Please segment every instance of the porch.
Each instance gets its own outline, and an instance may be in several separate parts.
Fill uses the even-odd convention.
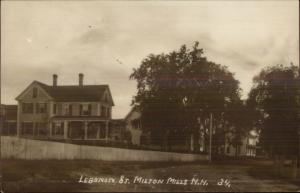
[[[109,127],[109,120],[93,120],[89,119],[81,120],[71,120],[53,119],[50,123],[49,133],[49,137],[52,139],[65,139],[78,140],[109,140],[111,137],[111,133]]]

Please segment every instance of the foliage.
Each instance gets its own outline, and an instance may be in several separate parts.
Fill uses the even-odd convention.
[[[298,149],[298,126],[300,125],[298,115],[300,107],[299,102],[299,90],[300,86],[298,76],[298,68],[292,64],[291,66],[275,65],[264,69],[253,79],[254,85],[249,95],[248,103],[251,108],[253,123],[260,129],[261,135],[261,143],[265,149],[267,151],[271,154],[278,155],[297,155]]]
[[[211,112],[214,116],[214,125],[224,124],[220,127],[216,127],[216,132],[225,129],[225,120],[227,119],[227,126],[236,124],[226,116],[231,106],[241,102],[239,83],[234,77],[232,73],[226,67],[207,60],[203,55],[203,49],[198,48],[199,43],[195,42],[194,46],[190,50],[184,45],[177,51],[173,51],[167,54],[162,53],[157,55],[151,54],[143,60],[138,68],[133,71],[129,78],[137,80],[137,93],[133,100],[133,105],[138,105],[141,107],[143,127],[152,131],[154,142],[163,145],[169,146],[173,143],[183,143],[191,133],[195,135],[195,141],[198,141],[200,124],[207,128],[207,121]],[[204,132],[205,136],[209,133]],[[219,140],[215,138],[216,141],[221,141]]]

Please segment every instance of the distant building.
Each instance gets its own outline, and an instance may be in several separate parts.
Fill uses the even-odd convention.
[[[115,141],[118,141],[123,142],[124,140],[125,131],[126,127],[126,123],[125,123],[124,119],[112,119],[109,123],[109,128],[111,128],[111,133],[110,138]]]
[[[246,136],[242,138],[242,144],[239,146],[237,148],[231,145],[230,140],[232,140],[232,135],[228,134],[227,134],[226,138],[225,149],[225,155],[230,156],[248,156],[255,157],[256,155],[257,146],[258,142],[258,134],[253,130],[251,130]]]
[[[17,133],[17,105],[7,105],[1,104],[1,108],[2,130],[2,135],[16,135]]]
[[[48,85],[35,80],[21,93],[15,98],[18,102],[17,125],[17,136],[58,139],[70,139],[74,140],[78,139],[85,140],[113,140],[112,129],[108,127],[111,121],[112,108],[114,105],[113,99],[108,85],[83,85],[83,74],[79,74],[79,85],[58,85],[57,80],[58,76],[54,74],[53,77],[53,85]]]
[[[141,143],[142,129],[141,118],[141,114],[140,110],[138,106],[134,106],[124,119],[126,124],[126,130],[130,132],[131,138],[131,143],[134,145],[140,145]]]
[[[223,155],[232,156],[256,156],[256,152],[258,140],[258,135],[255,131],[251,131],[245,135],[241,140],[241,144],[237,148],[232,145],[232,141],[234,136],[232,132],[226,132],[224,138],[224,144],[217,148],[213,146],[213,151],[217,152]],[[147,130],[143,126],[141,120],[141,112],[139,106],[134,106],[124,119],[126,124],[126,130],[130,133],[131,137],[131,143],[134,145],[143,145],[141,144],[150,145],[149,141],[151,141],[150,137],[150,133],[144,132]],[[209,152],[209,144],[205,143],[204,134],[202,133],[199,137],[199,150],[197,151],[204,152]],[[193,134],[189,135],[190,140],[188,146],[189,146],[188,151],[195,151],[195,143]],[[209,134],[209,129],[204,127],[204,123],[198,128],[203,132],[205,131],[207,136]],[[209,125],[209,118],[204,121],[206,126]],[[223,125],[218,125],[221,127]]]

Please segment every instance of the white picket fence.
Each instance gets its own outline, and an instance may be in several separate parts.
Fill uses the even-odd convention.
[[[116,161],[194,161],[207,160],[209,156],[204,155],[181,153],[164,152],[143,150],[137,150],[118,148],[106,147],[79,145],[64,143],[48,141],[37,140],[27,139],[9,136],[1,136],[1,154],[2,158],[10,158],[30,160],[55,159],[63,160],[66,159],[70,160],[75,159],[89,159],[93,160]]]

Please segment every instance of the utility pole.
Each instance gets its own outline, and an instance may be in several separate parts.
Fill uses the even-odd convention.
[[[212,122],[213,116],[211,112],[210,114],[210,124],[209,139],[209,145],[210,143],[209,148],[210,148],[209,153],[209,162],[213,161],[212,160]]]

